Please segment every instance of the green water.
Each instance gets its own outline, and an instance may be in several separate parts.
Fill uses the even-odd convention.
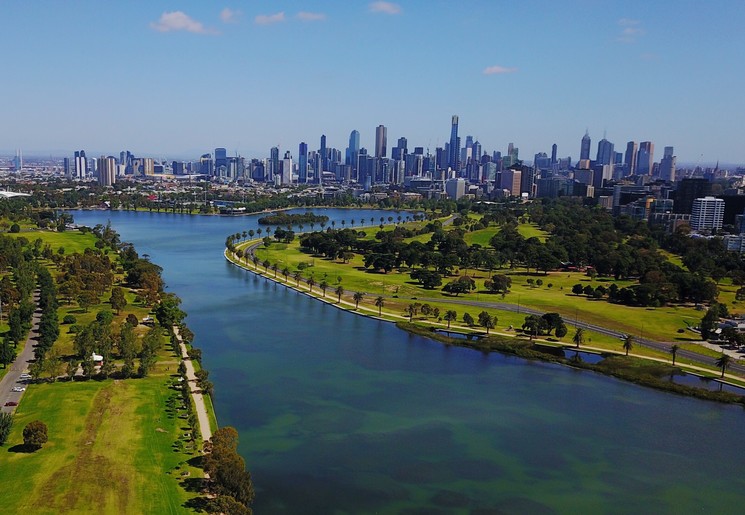
[[[170,290],[180,295],[216,390],[215,402],[220,425],[234,425],[241,433],[241,450],[253,475],[257,493],[256,514],[373,513],[742,513],[745,487],[745,413],[741,408],[665,394],[588,372],[446,346],[402,332],[390,325],[345,313],[225,264],[221,254],[226,235],[256,227],[254,218],[196,217],[139,213],[77,212],[76,221],[90,225],[110,220],[119,233],[162,266]],[[329,209],[332,220],[359,218],[363,214]]]

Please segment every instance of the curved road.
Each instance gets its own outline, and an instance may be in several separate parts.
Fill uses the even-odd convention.
[[[38,332],[41,314],[41,310],[38,306],[39,296],[39,292],[35,291],[33,295],[33,300],[37,307],[32,316],[32,326],[30,330],[25,344],[22,351],[10,365],[6,374],[0,381],[0,412],[13,412],[16,408],[13,406],[4,406],[8,402],[13,402],[20,403],[22,397],[25,392],[13,392],[12,388],[17,386],[26,388],[31,381],[20,379],[21,374],[28,372],[28,364],[34,360],[34,350],[38,336]]]

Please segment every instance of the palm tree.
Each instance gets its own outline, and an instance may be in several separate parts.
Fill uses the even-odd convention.
[[[672,364],[674,367],[677,354],[680,348],[680,346],[676,344],[673,344],[670,349],[670,353],[672,354]]]
[[[314,284],[315,286],[315,281],[313,277],[314,276],[312,276],[307,279],[307,281],[308,285],[311,293],[312,293],[313,289]]]
[[[382,314],[382,308],[384,305],[384,299],[382,296],[378,296],[375,301],[375,307],[376,305],[379,309],[379,316],[383,315]]]
[[[344,290],[342,286],[340,285],[335,289],[335,293],[336,293],[338,298],[338,302],[340,303],[342,294],[344,293]]]
[[[271,264],[271,262],[267,259],[265,259],[262,264],[264,267],[267,273],[268,273],[269,268]]]
[[[716,366],[721,369],[721,378],[724,378],[725,371],[731,363],[732,359],[729,355],[723,353],[716,361]]]
[[[353,300],[355,301],[355,309],[358,309],[359,302],[362,300],[365,294],[362,292],[355,292],[353,296]]]
[[[278,269],[279,271],[279,267],[277,263],[275,263],[272,265],[272,269],[274,272],[274,277],[276,280]]]
[[[256,269],[258,269],[258,265],[260,260],[259,259],[256,255],[253,255],[252,258],[253,263]]]
[[[623,348],[626,352],[626,356],[628,356],[630,350],[632,350],[634,346],[634,337],[631,335],[625,335],[623,339]]]
[[[414,303],[408,305],[405,311],[409,316],[409,321],[412,322],[413,320],[413,316],[416,314],[418,310]]]
[[[572,341],[578,349],[584,342],[584,329],[580,327],[581,328],[577,328],[572,340]]]
[[[296,281],[297,286],[299,287],[299,283],[302,276],[302,274],[299,270],[294,272],[293,277]]]
[[[249,237],[252,239],[253,239],[254,234],[255,236],[255,231],[252,229],[251,228],[248,232]]]
[[[244,241],[246,239],[248,234],[247,231],[244,230],[242,233],[242,237]]]
[[[457,312],[454,310],[447,310],[443,318],[447,321],[448,325],[448,329],[450,329],[451,323],[452,321],[457,320]]]
[[[325,278],[320,282],[319,286],[322,291],[324,297],[329,284]]]

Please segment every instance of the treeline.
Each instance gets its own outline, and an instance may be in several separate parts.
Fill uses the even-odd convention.
[[[291,214],[283,212],[265,216],[258,218],[258,223],[262,225],[283,225],[281,226],[316,223],[328,223],[329,217],[325,215],[317,215],[311,212]]]

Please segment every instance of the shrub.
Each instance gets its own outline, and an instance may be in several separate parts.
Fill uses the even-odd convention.
[[[15,223],[11,225],[10,230],[11,233],[19,233],[20,231],[20,226],[16,223]]]
[[[75,324],[77,321],[76,317],[74,315],[68,314],[63,318],[63,324]]]
[[[36,420],[26,425],[23,432],[24,445],[29,449],[35,450],[39,449],[48,441],[47,426],[42,421]]]

